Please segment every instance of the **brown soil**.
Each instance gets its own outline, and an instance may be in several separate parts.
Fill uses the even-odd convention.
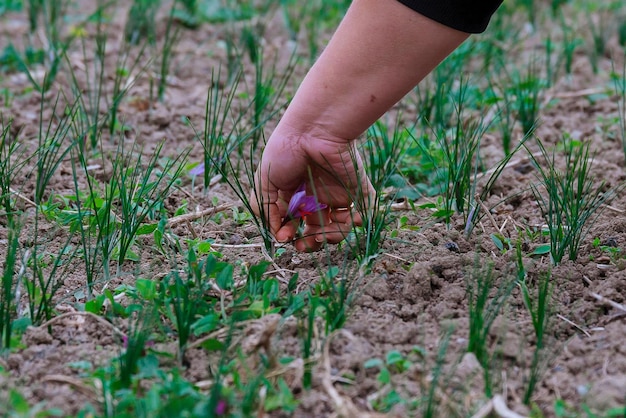
[[[495,275],[503,280],[514,272],[513,250],[502,255],[489,237],[495,231],[517,240],[517,227],[540,227],[544,222],[528,186],[538,178],[523,153],[503,173],[488,204],[517,193],[517,197],[494,210],[491,219],[484,218],[470,238],[464,238],[462,220],[456,220],[450,228],[431,221],[428,210],[400,211],[416,229],[400,228],[396,237],[388,238],[371,274],[354,284],[356,299],[343,332],[328,337],[328,356],[323,355],[321,334],[312,390],[301,391],[298,367],[285,374],[301,402],[295,416],[330,416],[339,408],[322,381],[328,376],[322,361],[329,361],[332,378],[347,377],[333,386],[362,412],[387,391],[376,380],[376,369],[363,367],[366,361],[396,350],[407,355],[417,346],[422,354],[413,354],[413,366],[392,377],[398,391],[407,397],[423,394],[430,386],[439,347],[448,342],[438,397],[441,416],[467,416],[489,401],[484,394],[482,369],[471,356],[464,355],[468,341],[467,281],[478,265],[493,263]],[[599,413],[624,404],[626,397],[626,314],[605,301],[626,305],[626,261],[621,257],[612,259],[590,244],[595,237],[626,250],[626,196],[622,193],[602,213],[581,247],[578,259],[551,268],[548,258],[524,257],[531,283],[546,271],[552,271],[554,312],[550,322],[546,368],[533,400],[547,416],[553,416],[555,400],[562,399],[572,405],[586,405]],[[49,329],[31,328],[23,335],[22,346],[0,361],[9,374],[0,378],[0,405],[6,389],[15,386],[33,402],[45,401],[47,406],[60,408],[71,416],[87,402],[97,402],[89,390],[81,390],[81,372],[75,362],[88,361],[95,367],[105,364],[122,349],[113,327],[87,316],[67,316],[54,323]],[[147,74],[140,77],[120,107],[123,122],[133,128],[127,133],[127,141],[138,140],[147,156],[165,138],[167,154],[173,156],[192,146],[191,161],[199,161],[202,149],[182,119],[185,115],[198,126],[202,124],[211,71],[227,54],[220,43],[226,35],[224,26],[206,24],[195,30],[185,30],[172,57],[172,71],[163,102],[151,101]],[[593,101],[581,90],[605,88],[611,66],[609,58],[601,59],[599,75],[592,74],[586,55],[576,55],[573,74],[547,90],[537,136],[551,146],[565,134],[593,142],[595,173],[611,187],[625,181],[624,156],[612,119],[617,113],[617,98],[605,95]],[[530,411],[522,402],[535,340],[531,322],[517,287],[490,333],[490,351],[494,353],[494,393],[504,394],[508,407],[524,415]],[[261,242],[255,229],[248,225],[239,226],[226,211],[221,224],[207,219],[175,227],[172,232],[181,237],[214,238],[227,262],[254,263],[264,258],[257,246],[240,245]],[[9,104],[1,97],[4,119],[13,118],[13,129],[31,152],[36,146],[40,100],[22,73],[9,73],[0,82],[14,95]],[[167,206],[172,212],[187,200],[189,208],[209,208],[214,202],[239,205],[237,198],[225,184],[219,182],[205,194],[188,181],[168,199]],[[326,264],[327,254],[298,254],[290,247],[275,261],[277,268],[300,273],[301,289],[319,279],[318,264]],[[57,293],[57,314],[74,311],[77,303],[85,302],[85,276],[77,261]],[[141,278],[158,277],[163,271],[162,259],[145,245],[140,263],[128,263],[124,270],[134,273],[118,277],[105,285],[110,289]],[[286,62],[292,47],[279,13],[275,13],[265,28],[266,53]],[[272,350],[280,355],[301,356],[295,323],[288,320],[277,326],[271,341]],[[25,14],[3,16],[0,26],[0,50],[13,40],[19,49],[29,30]],[[199,348],[189,351],[186,377],[195,383],[208,379],[209,356]],[[73,189],[71,162],[64,161],[50,182],[49,193],[70,193]],[[45,221],[39,228],[48,252],[53,252],[62,246],[64,228]],[[497,133],[487,135],[480,150],[488,166],[503,156]],[[118,10],[109,26],[111,46],[117,44],[124,20],[124,10]],[[25,200],[18,202],[28,213],[20,243],[27,245],[32,232],[32,209]],[[254,353],[259,331],[249,330],[242,337]],[[31,175],[19,189],[23,196],[33,197],[34,182]],[[0,253],[5,254],[7,233],[5,222],[0,216]],[[287,90],[292,91],[307,69],[304,59]],[[78,50],[71,53],[76,68],[87,66]],[[96,168],[94,175],[100,179],[107,178],[107,168]],[[61,76],[53,88],[54,92],[69,81]],[[531,49],[537,41],[530,36],[522,48]],[[392,411],[399,417],[408,414],[400,405]],[[48,109],[56,96],[53,91],[46,96]],[[333,246],[330,257],[341,257],[341,251]],[[529,241],[528,255],[540,241]],[[617,51],[616,39],[611,39],[610,50]],[[106,140],[105,145],[113,150],[117,143]],[[158,28],[160,37],[165,23],[163,17]],[[113,325],[122,329],[128,325],[121,321]],[[264,129],[270,133],[275,120]]]

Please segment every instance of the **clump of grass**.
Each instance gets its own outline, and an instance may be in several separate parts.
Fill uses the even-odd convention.
[[[6,349],[11,349],[12,326],[16,315],[15,300],[15,288],[16,268],[18,256],[19,240],[19,229],[15,222],[10,222],[8,226],[8,232],[7,245],[1,282],[2,288],[0,294],[0,354]]]
[[[170,9],[167,20],[164,38],[162,45],[162,49],[159,55],[161,59],[159,65],[159,81],[157,91],[158,99],[162,102],[165,98],[165,90],[167,85],[173,51],[180,37],[180,27],[175,26],[175,7],[178,1],[174,1]]]
[[[242,73],[237,75],[227,91],[221,90],[221,67],[217,70],[211,69],[211,82],[207,94],[205,107],[204,128],[202,132],[195,132],[196,136],[200,141],[204,151],[202,164],[194,169],[192,174],[202,175],[205,190],[209,187],[215,176],[226,171],[227,167],[227,160],[231,152],[235,149],[236,137],[236,129],[244,119],[244,112],[239,112],[236,117],[231,115],[236,112],[233,108],[233,104]],[[195,130],[190,120],[191,127]],[[230,125],[233,129],[227,129]]]
[[[144,163],[141,158],[137,158],[135,165],[131,166],[125,159],[122,148],[120,157],[114,160],[112,171],[113,175],[108,187],[116,188],[119,201],[119,208],[120,230],[117,256],[118,268],[118,274],[121,273],[121,266],[125,259],[128,252],[136,239],[139,229],[146,220],[155,218],[158,214],[164,200],[181,176],[186,158],[189,151],[182,152],[175,159],[167,159],[163,167],[159,168],[158,164],[163,150],[164,142],[161,142],[148,160]],[[140,150],[139,155],[143,155]]]
[[[46,127],[44,120],[45,105],[46,101],[42,92],[39,117],[38,146],[36,153],[36,165],[35,169],[36,181],[33,200],[36,205],[41,204],[44,200],[45,195],[50,180],[57,170],[60,164],[77,144],[77,138],[72,138],[72,130],[79,108],[77,100],[64,110],[62,116],[57,113],[60,97],[58,94],[52,106],[52,113],[54,116],[48,122]]]
[[[535,336],[535,341],[531,366],[526,390],[522,401],[529,406],[533,394],[543,372],[542,363],[542,358],[546,344],[546,332],[548,329],[552,315],[552,311],[551,298],[553,286],[550,271],[540,275],[537,285],[536,295],[534,298],[528,286],[527,280],[523,280],[518,282],[522,292],[522,297],[526,308],[531,316],[532,323]],[[521,251],[518,251],[518,258],[521,258]]]
[[[424,129],[430,130],[434,127],[448,128],[455,123],[453,116],[456,110],[455,103],[451,103],[450,98],[454,96],[456,80],[459,74],[463,74],[464,68],[470,54],[469,48],[469,44],[460,47],[456,50],[439,65],[434,69],[432,73],[415,88],[416,98],[415,103],[417,110],[419,108],[420,120]]]
[[[620,186],[607,189],[604,182],[596,186],[595,179],[591,174],[591,167],[593,159],[590,153],[590,142],[580,142],[564,138],[563,145],[565,161],[565,168],[563,172],[556,167],[556,160],[555,151],[550,155],[540,140],[537,141],[541,154],[541,161],[531,154],[531,159],[537,170],[541,186],[535,185],[531,186],[534,195],[548,228],[550,240],[550,253],[553,264],[559,264],[567,254],[570,260],[576,260],[581,243],[600,213],[603,206],[612,200]]]
[[[10,135],[11,120],[6,125],[0,117],[0,207],[4,211],[3,215],[6,219],[6,226],[8,233],[3,271],[0,283],[2,287],[0,293],[0,351],[11,348],[11,338],[13,321],[16,315],[14,300],[15,296],[15,280],[18,255],[20,226],[17,219],[18,215],[15,209],[12,186],[23,163],[15,163],[16,153],[19,147],[19,142],[11,140]]]
[[[1,115],[0,118],[0,207],[3,211],[2,215],[6,217],[8,226],[12,226],[18,214],[15,205],[14,193],[16,192],[13,188],[24,165],[28,162],[28,158],[22,158],[24,153],[20,150],[21,142],[16,138],[11,138],[11,129],[12,121],[5,122]]]
[[[161,4],[161,0],[133,0],[129,10],[126,25],[124,29],[125,39],[132,44],[138,44],[141,39],[146,39],[151,43],[156,43],[156,15]]]
[[[618,10],[622,6],[617,3],[610,3],[609,6],[592,2],[587,5],[589,9],[586,14],[587,22],[587,26],[591,33],[591,38],[592,44],[588,51],[588,55],[594,74],[598,73],[599,58],[603,56],[607,51],[608,41],[611,35],[610,13]]]
[[[453,327],[449,327],[445,332],[439,343],[437,353],[434,370],[431,373],[432,379],[429,384],[426,400],[423,403],[423,416],[427,418],[437,417],[437,407],[438,406],[437,399],[437,392],[440,385],[440,381],[444,371],[445,359],[453,331]]]
[[[349,197],[354,203],[354,207],[362,221],[362,227],[354,227],[351,233],[347,236],[344,244],[346,249],[357,261],[363,272],[367,272],[378,255],[386,238],[387,227],[392,221],[390,207],[400,190],[396,189],[390,196],[384,196],[382,190],[402,178],[399,173],[398,161],[404,150],[408,146],[406,130],[402,129],[399,116],[394,125],[393,131],[390,136],[388,128],[380,121],[368,130],[367,141],[361,146],[361,150],[365,157],[364,168],[360,168],[358,150],[353,148],[350,152],[352,170],[356,173],[357,179],[361,177],[360,171],[364,169],[371,182],[373,191],[364,189],[365,185],[358,183],[355,195]],[[349,184],[344,184],[345,190],[350,190]]]
[[[466,278],[469,313],[469,339],[467,351],[474,354],[484,370],[485,393],[488,397],[492,396],[493,381],[491,373],[491,361],[488,346],[488,338],[491,327],[511,293],[515,285],[515,280],[505,276],[498,284],[493,269],[493,263],[488,263],[483,267],[476,265]]]
[[[275,114],[285,103],[283,96],[286,87],[293,73],[297,61],[295,51],[291,54],[290,59],[285,69],[281,70],[281,74],[279,77],[277,66],[278,55],[275,56],[272,66],[266,69],[265,64],[264,52],[262,46],[255,36],[251,38],[255,41],[248,47],[252,51],[250,54],[251,59],[254,64],[255,72],[254,87],[251,106],[253,111],[252,116],[252,120],[253,126],[261,126],[268,117]],[[255,150],[258,148],[261,137],[261,131],[257,130],[252,137],[252,142],[251,146]]]
[[[154,323],[157,317],[153,307],[140,307],[135,321],[131,322],[130,330],[123,342],[123,351],[118,358],[119,363],[117,377],[112,387],[118,389],[128,389],[135,383],[133,377],[139,372],[142,365],[141,361],[147,354],[146,350]]]
[[[577,32],[573,29],[571,23],[567,21],[564,15],[560,13],[559,20],[562,36],[562,46],[565,74],[571,77],[574,55],[578,47],[582,45],[583,41],[577,36]]]
[[[108,4],[99,0],[97,9],[91,16],[89,20],[95,22],[95,47],[92,51],[88,49],[86,41],[87,35],[87,29],[80,26],[74,29],[74,35],[80,42],[83,61],[85,65],[83,74],[75,69],[70,57],[66,54],[67,67],[71,77],[71,87],[74,95],[80,103],[80,111],[76,122],[77,128],[87,136],[83,140],[90,145],[92,150],[96,153],[103,132],[102,127],[108,122],[110,138],[125,129],[118,116],[120,103],[132,87],[139,76],[147,66],[140,66],[140,62],[145,56],[145,44],[140,44],[135,52],[133,49],[135,44],[124,38],[117,54],[113,74],[106,74],[107,60],[107,48],[110,48],[106,22],[106,13]],[[109,78],[113,78],[113,85],[110,94],[106,87],[106,83]],[[103,112],[103,101],[107,110]]]
[[[275,255],[274,240],[271,234],[267,213],[267,204],[264,203],[264,197],[259,191],[254,189],[256,182],[255,181],[255,171],[256,161],[254,153],[251,151],[248,158],[241,164],[242,169],[244,172],[247,184],[240,177],[240,173],[231,160],[230,154],[225,157],[226,168],[219,168],[221,176],[241,201],[246,209],[250,214],[254,214],[251,198],[248,192],[250,186],[255,190],[252,198],[257,200],[259,211],[258,216],[252,216],[252,220],[260,234],[263,242],[265,251],[270,258]],[[213,160],[214,156],[207,156],[213,164],[217,164],[218,160]],[[246,140],[253,132],[249,132],[247,135],[239,139],[242,141]]]
[[[622,65],[621,73],[615,72],[614,62],[613,65],[613,69],[611,73],[611,78],[613,82],[614,91],[618,98],[617,105],[619,125],[619,134],[625,159],[626,162],[626,53],[624,56],[624,61]]]
[[[488,129],[483,123],[483,119],[467,122],[463,120],[466,89],[467,83],[463,82],[458,91],[458,99],[455,103],[456,125],[451,130],[445,125],[432,127],[442,154],[441,166],[437,169],[442,173],[443,182],[442,187],[443,201],[444,207],[442,212],[445,223],[449,225],[453,214],[457,211],[466,214],[474,194],[471,188],[471,180],[472,176],[478,168],[478,150],[482,134]],[[437,164],[436,158],[430,154],[430,150],[424,149],[423,151],[428,154],[433,163]]]
[[[435,133],[442,155],[439,170],[443,179],[442,187],[443,205],[437,213],[441,214],[446,224],[450,224],[453,214],[457,212],[463,214],[466,224],[473,225],[477,218],[478,205],[476,201],[477,193],[477,176],[482,164],[478,152],[482,136],[490,128],[483,115],[478,115],[476,119],[466,120],[464,107],[466,103],[467,81],[462,81],[458,91],[458,96],[455,102],[456,124],[451,130],[444,127],[435,127]],[[512,154],[509,154],[493,173],[483,193],[485,195],[499,176]],[[436,156],[432,156],[431,150],[423,150],[428,153],[433,163],[437,165]],[[467,227],[467,234],[471,233],[471,227]]]
[[[542,91],[545,87],[545,83],[540,76],[540,69],[535,59],[531,57],[525,71],[521,72],[515,69],[511,75],[511,84],[507,93],[513,96],[516,110],[516,117],[521,125],[524,135],[527,135],[533,131],[537,124],[541,104],[540,100]]]
[[[497,125],[500,132],[501,140],[503,149],[506,156],[510,155],[513,137],[514,127],[514,103],[505,93],[505,89],[498,85],[494,81],[490,79],[490,87],[489,92],[490,96],[487,100],[489,104],[494,103],[498,112]]]
[[[171,159],[162,158],[164,142],[160,143],[146,161],[139,157],[133,159],[135,153],[142,154],[135,143],[129,151],[124,148],[124,140],[121,140],[116,152],[112,157],[110,178],[106,185],[101,185],[90,173],[90,168],[84,153],[79,150],[75,156],[79,166],[72,159],[74,192],[70,207],[66,211],[69,215],[66,220],[81,237],[82,254],[86,270],[87,284],[90,292],[101,271],[105,282],[111,278],[110,267],[111,261],[117,261],[117,275],[122,274],[122,264],[127,260],[139,261],[139,256],[131,250],[138,236],[154,232],[160,226],[156,224],[146,226],[147,221],[157,220],[163,210],[163,202],[179,179],[182,174],[188,150]],[[78,180],[83,174],[87,185],[87,191],[82,190]],[[105,155],[102,153],[102,166],[106,166]]]
[[[63,281],[72,270],[72,261],[77,253],[77,248],[71,244],[74,237],[72,233],[67,236],[57,253],[48,252],[43,245],[39,243],[40,237],[39,233],[34,231],[34,243],[28,262],[32,274],[23,281],[27,292],[28,306],[31,323],[35,325],[51,319],[54,313],[53,299],[58,291],[63,285]],[[39,224],[36,219],[35,225]]]

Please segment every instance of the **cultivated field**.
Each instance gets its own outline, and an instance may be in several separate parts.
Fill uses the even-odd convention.
[[[0,0],[0,416],[163,417],[185,416],[280,417],[489,417],[626,417],[626,5],[620,0],[510,0],[497,12],[486,33],[472,37],[360,139],[359,149],[378,194],[372,202],[356,205],[365,222],[338,245],[308,254],[273,242],[262,221],[249,213],[250,180],[264,143],[312,62],[327,42],[350,2],[346,0],[133,0]]]

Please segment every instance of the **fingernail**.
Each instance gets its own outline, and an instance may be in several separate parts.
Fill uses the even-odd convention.
[[[315,242],[320,243],[324,243],[325,241],[324,237],[316,236],[315,238]]]
[[[276,236],[276,240],[281,243],[286,243],[291,241],[292,240],[290,236],[289,235],[281,234]]]

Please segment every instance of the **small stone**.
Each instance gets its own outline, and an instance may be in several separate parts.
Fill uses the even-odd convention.
[[[446,243],[445,242],[444,247],[447,249],[452,252],[459,253],[460,253],[460,249],[457,243],[451,241]]]
[[[602,245],[605,246],[609,247],[616,248],[618,247],[618,243],[615,237],[609,237],[602,242]]]

